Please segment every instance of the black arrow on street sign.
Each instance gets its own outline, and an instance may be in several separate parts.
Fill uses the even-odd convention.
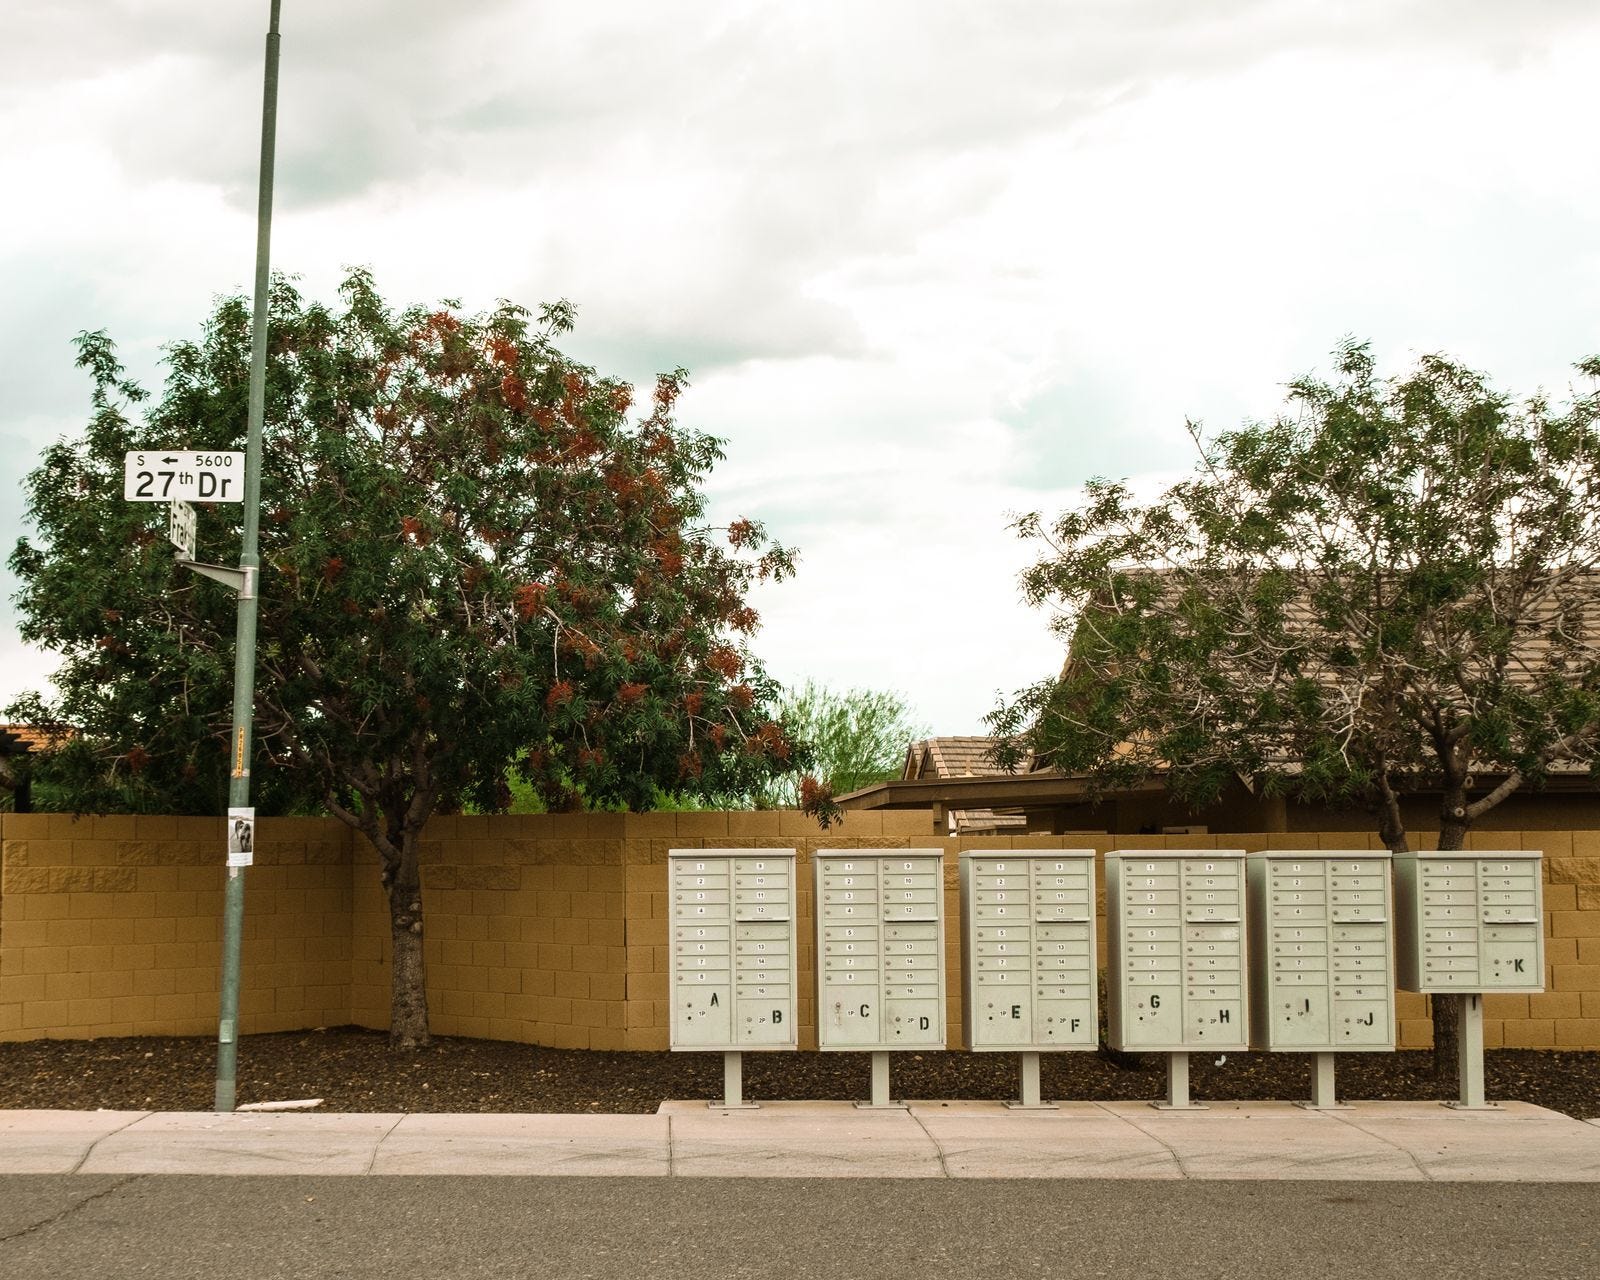
[[[178,459],[174,457],[167,457],[162,459],[162,461],[168,464],[172,464],[178,461]]]

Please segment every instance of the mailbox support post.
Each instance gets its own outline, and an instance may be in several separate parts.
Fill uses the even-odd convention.
[[[744,1101],[742,1091],[742,1053],[738,1051],[725,1051],[723,1056],[724,1060],[724,1095],[721,1103],[709,1103],[708,1107],[717,1110],[730,1110],[759,1109],[757,1104]]]
[[[1189,1095],[1189,1054],[1185,1052],[1172,1052],[1168,1054],[1167,1091],[1165,1099],[1159,1102],[1151,1102],[1151,1106],[1159,1110],[1206,1110],[1205,1105],[1192,1102]]]
[[[1296,1103],[1302,1108],[1314,1110],[1340,1110],[1352,1108],[1337,1102],[1335,1082],[1335,1054],[1331,1052],[1318,1052],[1313,1055],[1312,1078],[1312,1096],[1308,1102]]]
[[[872,1051],[871,1056],[871,1101],[866,1103],[856,1102],[856,1107],[860,1109],[905,1109],[905,1103],[894,1103],[890,1097],[890,1053],[886,1051]]]
[[[1015,1101],[1007,1102],[1006,1106],[1011,1109],[1040,1110],[1057,1110],[1055,1104],[1042,1101],[1041,1090],[1041,1054],[1037,1051],[1025,1051],[1020,1054],[1019,1069],[1019,1098]]]
[[[1459,1001],[1458,1042],[1458,1100],[1444,1104],[1455,1109],[1470,1110],[1501,1110],[1500,1105],[1487,1102],[1485,1096],[1483,1002],[1483,994],[1473,993],[1454,997]],[[1435,995],[1434,1000],[1449,998]]]

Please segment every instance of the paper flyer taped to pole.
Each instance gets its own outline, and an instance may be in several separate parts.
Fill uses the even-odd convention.
[[[253,807],[235,807],[228,810],[227,867],[247,867],[253,865],[255,815]]]

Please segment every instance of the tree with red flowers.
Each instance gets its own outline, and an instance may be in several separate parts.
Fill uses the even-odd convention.
[[[794,558],[748,519],[712,529],[700,485],[722,455],[721,442],[678,425],[672,415],[687,375],[664,375],[637,409],[632,389],[563,356],[552,343],[573,321],[565,303],[532,315],[511,303],[472,317],[453,305],[393,311],[361,270],[343,282],[339,307],[308,303],[281,279],[272,293],[262,516],[255,778],[263,809],[319,805],[361,832],[378,851],[392,921],[392,1043],[427,1043],[418,840],[429,815],[467,805],[493,811],[509,803],[508,776],[521,776],[551,810],[648,806],[660,791],[703,797],[746,795],[804,761],[773,709],[777,689],[745,647],[759,620],[744,598],[754,581],[790,575]],[[83,438],[54,445],[27,483],[37,538],[16,547],[24,637],[62,652],[59,700],[27,705],[29,718],[79,727],[55,770],[77,805],[219,811],[225,783],[234,615],[232,592],[177,568],[160,532],[166,509],[121,501],[122,453],[133,448],[239,449],[246,415],[251,311],[241,297],[218,303],[199,341],[174,344],[165,393],[144,415],[133,410],[147,395],[127,380],[104,333],[82,335],[79,361],[94,377],[94,416]],[[239,506],[200,509],[201,558],[230,559],[239,533]]]

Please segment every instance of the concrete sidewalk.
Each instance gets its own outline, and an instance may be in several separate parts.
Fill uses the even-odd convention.
[[[1428,1181],[1600,1181],[1600,1122],[1584,1122],[1528,1104],[1510,1103],[1498,1111],[1462,1113],[1431,1102],[1360,1103],[1347,1110],[1315,1112],[1287,1103],[1212,1103],[1207,1111],[1163,1112],[1142,1103],[1064,1103],[1057,1110],[1020,1111],[992,1102],[911,1103],[908,1109],[871,1110],[839,1102],[776,1102],[732,1113],[695,1102],[670,1102],[654,1115],[504,1115],[0,1111],[0,1174],[606,1175],[627,1176],[1166,1179],[1302,1179]]]

